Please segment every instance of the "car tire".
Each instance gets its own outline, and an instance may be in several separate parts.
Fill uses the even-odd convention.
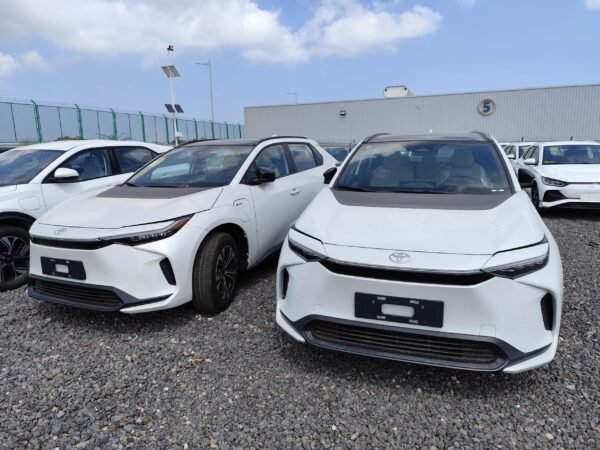
[[[538,211],[541,210],[539,194],[539,191],[536,184],[534,183],[531,188],[531,200],[534,206]]]
[[[192,303],[195,310],[201,313],[213,314],[222,312],[228,308],[234,299],[239,273],[239,255],[236,241],[229,233],[216,232],[207,236],[196,257],[193,275],[193,298]]]
[[[14,289],[23,285],[27,282],[29,270],[30,236],[28,230],[20,227],[9,225],[0,226],[0,292]]]

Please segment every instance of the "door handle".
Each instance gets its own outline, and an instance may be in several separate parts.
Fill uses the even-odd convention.
[[[296,188],[293,188],[290,193],[290,195],[294,196],[299,194],[300,192],[300,190]]]

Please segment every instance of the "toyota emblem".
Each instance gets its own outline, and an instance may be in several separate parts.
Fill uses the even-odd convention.
[[[68,229],[64,227],[63,227],[54,231],[54,234],[58,236],[62,235],[68,231]]]
[[[389,255],[389,260],[397,264],[403,264],[408,263],[411,259],[410,255],[406,253],[402,252],[394,252]]]

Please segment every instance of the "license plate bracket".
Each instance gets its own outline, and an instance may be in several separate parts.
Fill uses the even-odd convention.
[[[444,302],[433,300],[426,300],[361,293],[357,292],[355,295],[355,317],[361,318],[425,326],[439,328],[443,327]],[[400,306],[395,310],[407,312],[404,315],[384,314],[382,309],[386,305],[396,305]],[[393,311],[395,307],[391,306],[384,309]],[[409,315],[409,308],[412,308],[412,316]]]
[[[72,279],[79,280],[86,280],[86,274],[83,263],[79,261],[61,259],[46,257],[41,257],[42,274],[48,275]]]

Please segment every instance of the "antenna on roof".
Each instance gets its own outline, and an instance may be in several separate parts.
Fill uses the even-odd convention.
[[[570,141],[573,141],[573,136],[571,136],[570,139]]]

